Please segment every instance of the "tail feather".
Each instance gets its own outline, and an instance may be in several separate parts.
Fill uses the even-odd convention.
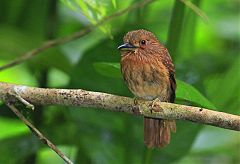
[[[160,148],[165,146],[169,144],[170,142],[171,132],[176,132],[176,126],[175,121],[166,120],[149,118],[148,117],[144,117],[144,141],[148,148],[156,147]]]

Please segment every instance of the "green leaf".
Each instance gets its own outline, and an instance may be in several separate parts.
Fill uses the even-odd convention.
[[[115,9],[117,7],[116,0],[112,0],[112,4]]]
[[[206,93],[217,106],[217,107],[223,111],[231,112],[232,113],[239,114],[240,112],[239,108],[240,104],[240,91],[239,87],[240,79],[239,73],[240,57],[238,57],[229,69],[225,72],[220,74],[216,74],[213,76],[211,76],[205,80],[204,85],[205,83]]]
[[[88,10],[88,6],[85,4],[87,3],[81,0],[75,0],[75,1],[80,8],[81,8],[85,15],[86,13],[87,15]]]
[[[95,69],[99,74],[109,77],[120,78],[121,76],[120,67],[119,63],[115,63],[101,62],[96,62],[98,63],[93,63],[93,65]]]
[[[201,106],[204,107],[212,109],[216,109],[216,107],[205,97],[196,89],[192,86],[180,80],[177,80],[177,85],[176,98],[181,100],[185,100]],[[118,78],[121,78],[120,67],[119,63],[118,63],[98,62],[96,63],[93,64],[93,65],[96,71],[100,74],[104,76]]]
[[[110,2],[105,1],[105,2],[93,0],[91,1],[73,0],[61,0],[62,3],[66,6],[72,10],[76,13],[82,13],[91,24],[95,24],[111,13],[116,10],[116,2],[114,1]],[[100,30],[106,34],[108,34],[110,38],[112,38],[111,31],[111,25],[108,23],[105,24],[98,27]],[[114,6],[114,8],[110,7],[108,6]]]
[[[74,5],[72,1],[68,0],[60,0],[63,4],[72,10],[75,11],[77,10],[76,6]]]
[[[212,109],[216,109],[216,107],[205,97],[196,89],[192,86],[191,85],[184,82],[180,80],[177,80],[177,84],[176,97],[177,99],[181,99],[186,100],[199,105],[203,107],[209,108]]]
[[[203,19],[203,22],[204,20],[207,24],[209,21],[209,20],[206,14],[197,6],[189,0],[179,0],[182,2],[187,6],[194,12]]]

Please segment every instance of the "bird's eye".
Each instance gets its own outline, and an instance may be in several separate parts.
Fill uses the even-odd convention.
[[[141,45],[145,45],[146,43],[146,41],[145,40],[141,40],[140,44],[141,42]]]

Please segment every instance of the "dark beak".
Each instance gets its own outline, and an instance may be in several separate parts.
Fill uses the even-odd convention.
[[[118,47],[119,50],[124,50],[132,51],[136,50],[134,49],[137,48],[137,47],[129,43],[125,43],[119,46]]]

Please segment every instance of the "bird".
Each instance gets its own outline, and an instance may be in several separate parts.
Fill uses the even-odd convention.
[[[123,41],[124,43],[117,47],[119,48],[121,55],[121,59],[120,63],[121,71],[123,78],[130,91],[132,92],[136,99],[140,99],[152,101],[158,100],[162,102],[168,102],[173,103],[175,99],[176,82],[175,77],[175,68],[170,55],[166,47],[158,41],[157,37],[151,32],[146,30],[141,29],[139,30],[134,30],[129,32],[124,36]],[[171,132],[176,132],[176,125],[174,120],[170,120],[160,119],[156,118],[144,117],[144,141],[145,145],[149,148],[160,148],[164,147],[170,143]]]

